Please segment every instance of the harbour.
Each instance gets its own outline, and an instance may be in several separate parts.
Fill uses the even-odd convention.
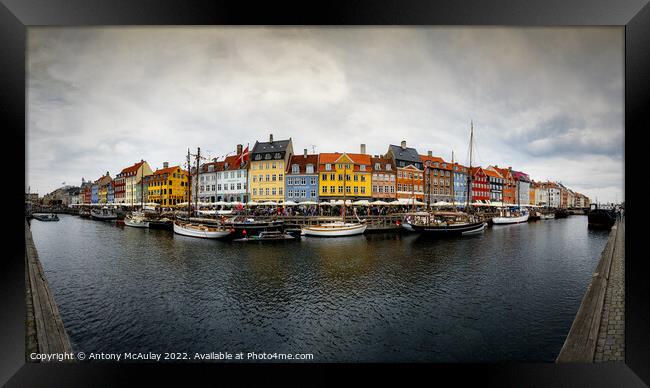
[[[164,230],[132,228],[108,221],[97,221],[61,213],[59,222],[31,222],[34,242],[74,350],[105,353],[182,351],[206,353],[218,349],[233,352],[274,350],[313,353],[315,362],[356,361],[417,361],[444,362],[554,361],[564,342],[610,231],[588,229],[586,216],[571,216],[562,219],[493,226],[480,235],[440,240],[423,238],[413,233],[376,233],[329,239],[301,237],[299,242],[266,244],[242,244],[231,241],[196,239]]]

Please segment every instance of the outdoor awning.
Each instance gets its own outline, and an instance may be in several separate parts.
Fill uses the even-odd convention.
[[[351,205],[363,206],[367,206],[371,203],[367,200],[359,200],[351,203],[353,204]]]
[[[290,206],[295,206],[299,204],[293,201],[287,201],[283,203],[285,204],[283,205]]]
[[[304,201],[297,204],[301,205],[317,205],[318,203],[314,201]]]
[[[250,201],[248,202],[247,202],[246,206],[258,206],[259,204],[258,202],[254,201]]]
[[[371,207],[373,205],[378,205],[376,206],[383,205],[387,205],[390,203],[380,200],[376,200],[378,201],[374,201],[370,203]]]

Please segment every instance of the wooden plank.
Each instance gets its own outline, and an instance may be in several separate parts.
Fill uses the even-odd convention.
[[[590,283],[584,296],[568,335],[555,362],[580,362],[589,363],[593,362],[599,331],[608,278],[619,229],[615,226],[610,234]]]

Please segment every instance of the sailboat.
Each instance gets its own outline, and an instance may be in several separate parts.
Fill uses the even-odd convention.
[[[529,218],[529,213],[527,210],[520,208],[520,200],[519,183],[517,186],[517,207],[505,208],[501,208],[499,216],[492,218],[492,224],[514,224],[518,223],[527,222]]]
[[[233,229],[220,226],[209,226],[198,223],[179,221],[181,220],[175,220],[173,224],[174,233],[185,236],[210,239],[216,239],[228,237],[233,233]],[[188,221],[192,215],[192,210],[190,205],[191,201],[191,170],[190,153],[188,148],[187,162],[188,166],[188,178],[187,182],[188,198]],[[197,156],[197,183],[200,172],[200,148],[198,148],[196,158]],[[198,194],[195,194],[195,208],[198,204]]]
[[[311,226],[306,226],[302,228],[302,235],[308,236],[327,237],[340,237],[358,235],[364,233],[367,227],[365,220],[360,220],[355,212],[355,216],[359,222],[345,222],[346,206],[346,178],[347,172],[344,168],[343,193],[343,203],[342,214],[340,220],[334,220],[331,222],[326,222]]]
[[[142,166],[141,183],[141,208],[139,212],[134,212],[129,216],[125,217],[124,222],[126,226],[141,228],[149,228],[149,221],[145,218],[144,209],[144,203],[143,199],[144,189],[144,166]]]
[[[413,231],[428,235],[439,237],[452,236],[464,236],[478,234],[484,231],[487,224],[474,214],[455,211],[436,211],[412,218],[409,223]],[[471,171],[473,148],[473,121],[471,124],[470,147],[470,166],[468,176],[468,196],[467,209],[469,212],[469,199],[471,188]],[[455,200],[452,199],[454,206],[455,210]],[[452,161],[452,172],[454,171]]]

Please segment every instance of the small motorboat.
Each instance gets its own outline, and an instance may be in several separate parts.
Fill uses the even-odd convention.
[[[148,221],[150,230],[151,229],[156,229],[173,230],[173,221],[170,219],[163,217],[164,218],[155,219],[151,219]]]
[[[555,219],[555,213],[540,213],[540,220],[546,220]]]
[[[143,213],[134,212],[134,213],[129,216],[125,217],[124,222],[126,226],[141,228],[148,228],[149,226],[149,221],[145,218]]]
[[[116,213],[112,210],[105,206],[100,209],[93,209],[91,212],[91,218],[93,219],[103,221],[114,220],[118,219]]]
[[[59,221],[59,219],[57,215],[53,213],[48,213],[50,214],[33,214],[32,217],[40,221]]]
[[[299,239],[289,233],[285,233],[278,231],[275,230],[271,231],[262,231],[257,235],[249,236],[233,240],[234,241],[242,242],[253,241],[276,241],[297,240]]]
[[[211,239],[216,239],[228,237],[233,233],[233,229],[219,226],[208,226],[200,224],[178,221],[173,223],[174,233],[186,236],[193,237]]]

